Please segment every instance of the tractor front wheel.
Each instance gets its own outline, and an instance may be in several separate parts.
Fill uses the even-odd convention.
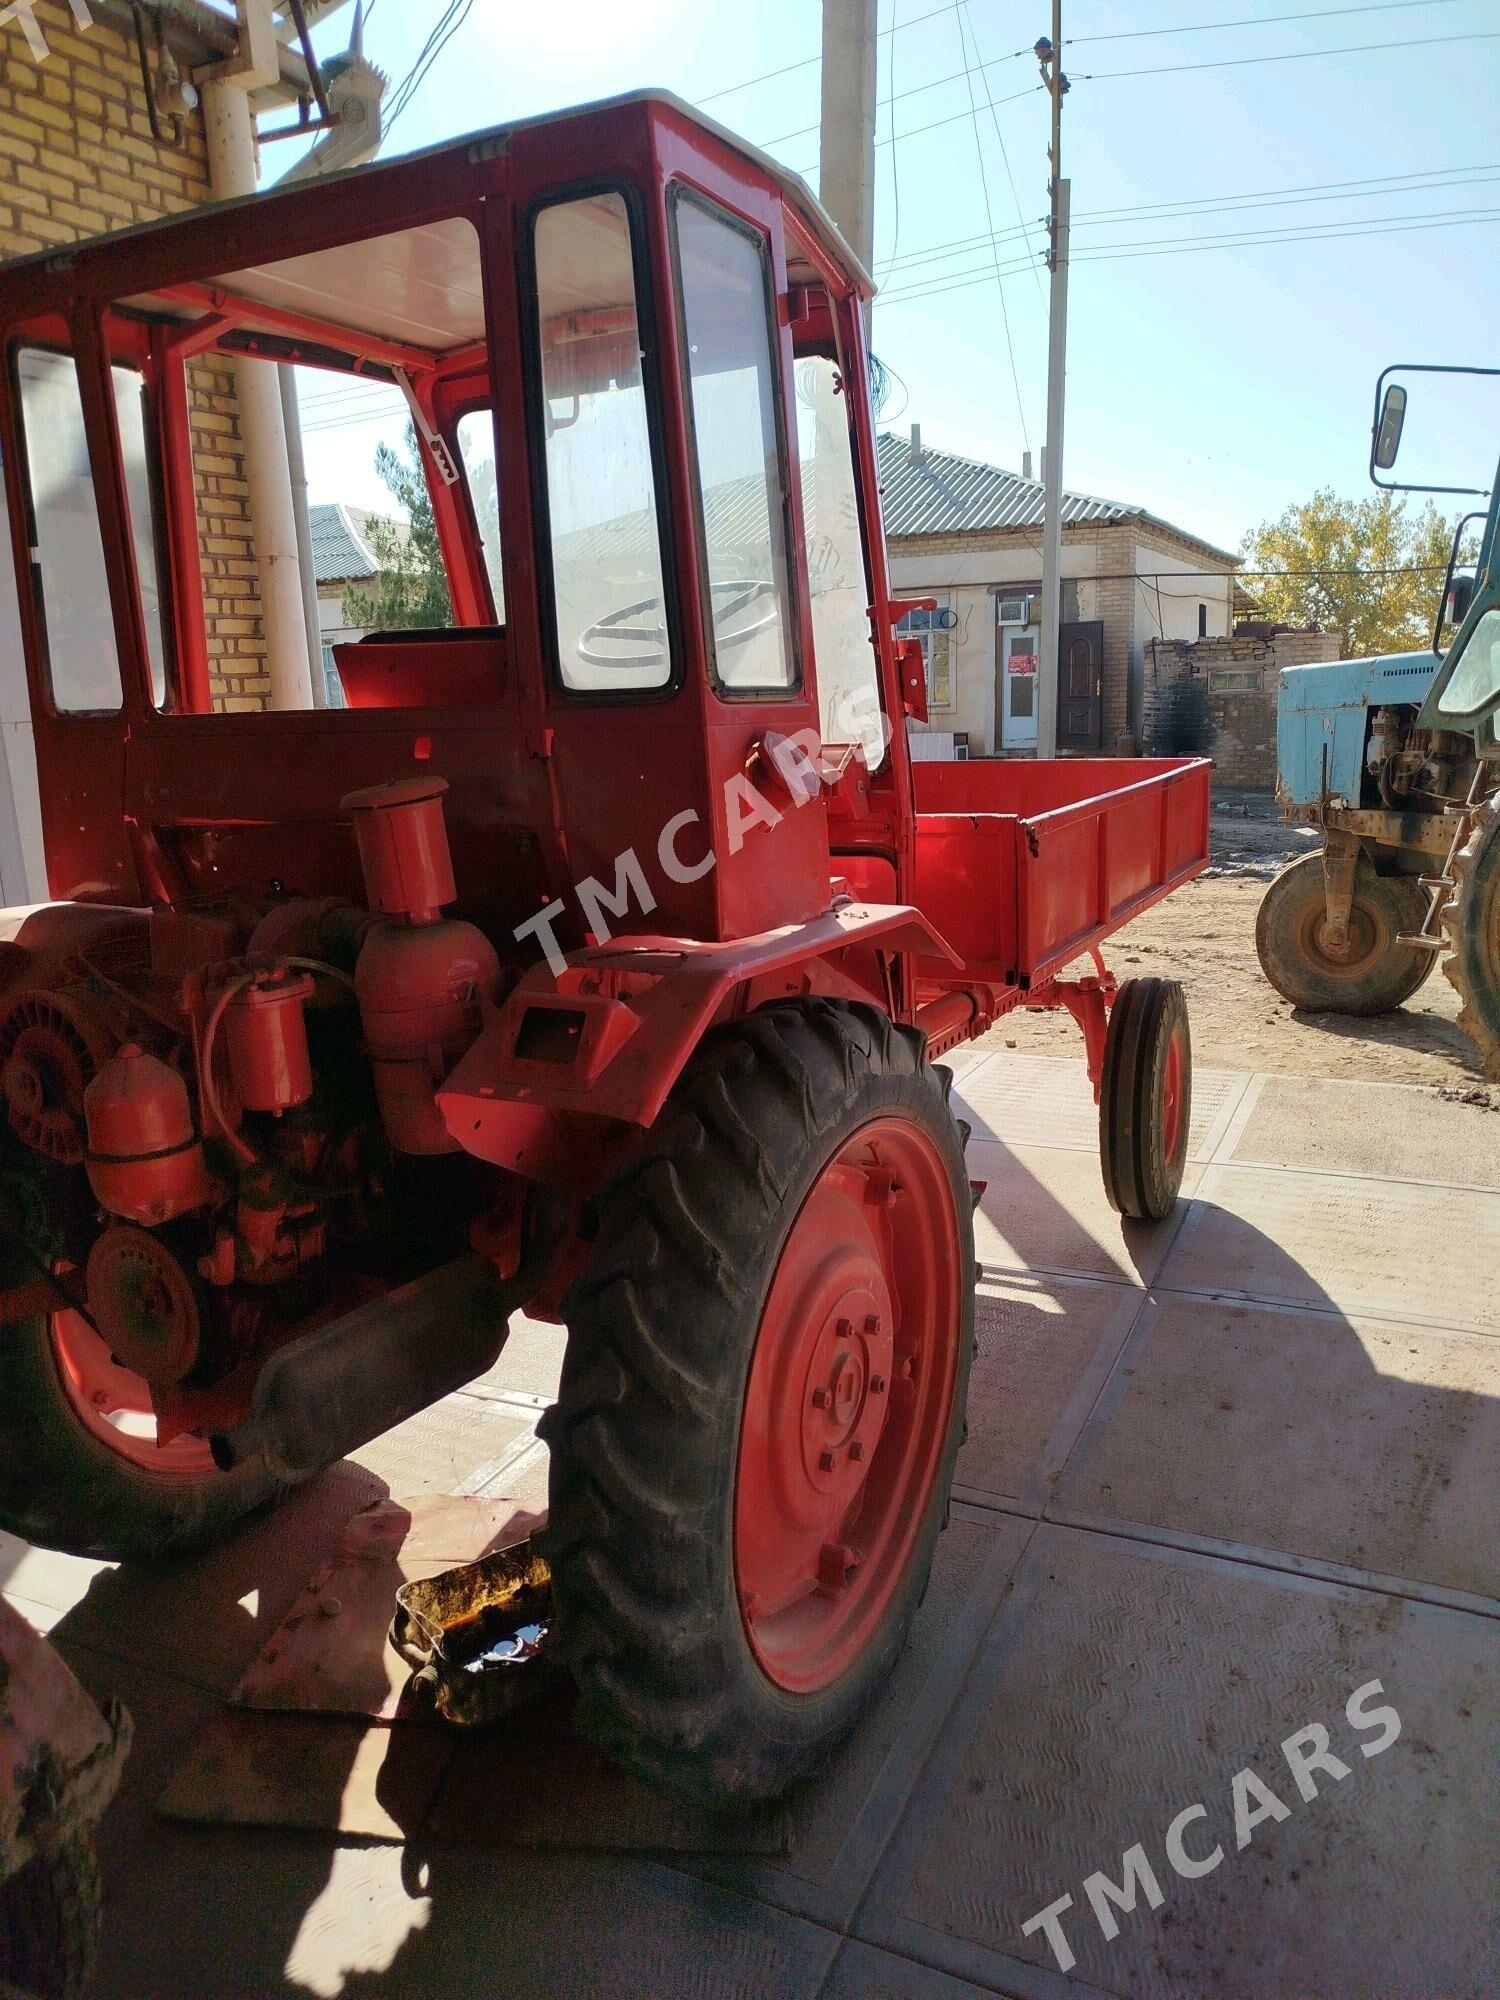
[[[770,1007],[717,1034],[693,1060],[643,1150],[602,1198],[595,1257],[567,1300],[569,1340],[559,1399],[543,1426],[552,1451],[549,1553],[557,1596],[559,1645],[578,1682],[584,1726],[620,1761],[651,1782],[702,1803],[747,1802],[778,1795],[829,1750],[885,1681],[924,1591],[960,1441],[973,1341],[974,1251],[962,1134],[948,1106],[948,1075],[926,1063],[922,1036],[868,1007],[817,1001]]]
[[[149,1385],[113,1360],[104,1341],[76,1312],[62,1311],[0,1330],[0,1527],[42,1546],[109,1560],[176,1555],[221,1540],[238,1520],[281,1490],[258,1464],[223,1473],[214,1466],[206,1440],[189,1435],[159,1442]]]
[[[1423,929],[1427,901],[1417,882],[1405,876],[1380,877],[1364,862],[1357,869],[1346,944],[1336,948],[1328,940],[1322,853],[1299,856],[1272,881],[1261,903],[1256,922],[1256,949],[1267,981],[1294,1006],[1311,1011],[1373,1016],[1395,1010],[1422,984],[1432,969],[1433,954],[1400,942],[1401,935]]]

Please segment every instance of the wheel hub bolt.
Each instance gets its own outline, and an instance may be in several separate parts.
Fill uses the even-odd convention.
[[[811,1403],[814,1408],[821,1409],[826,1407],[830,1401],[829,1393],[826,1387],[818,1386],[811,1391]]]
[[[825,1472],[834,1471],[837,1460],[836,1453],[832,1450],[823,1450],[819,1457],[819,1469]]]
[[[858,1463],[864,1459],[864,1443],[857,1439],[850,1443],[848,1450],[848,1455],[851,1462]]]
[[[859,1564],[859,1555],[847,1545],[829,1543],[822,1546],[819,1558],[819,1584],[824,1591],[837,1591],[846,1587]]]
[[[879,1315],[871,1314],[866,1317],[864,1327],[865,1334],[872,1337],[878,1336],[881,1331],[881,1321]]]
[[[879,1375],[873,1375],[870,1379],[869,1386],[870,1392],[877,1395],[883,1393],[886,1387],[886,1381],[884,1377]]]

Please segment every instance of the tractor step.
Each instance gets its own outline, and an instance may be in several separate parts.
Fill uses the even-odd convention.
[[[1434,938],[1423,932],[1417,933],[1399,933],[1397,942],[1405,946],[1439,952],[1447,948],[1446,938]]]
[[[1445,898],[1454,892],[1456,884],[1450,876],[1422,876],[1418,878],[1419,886],[1428,891],[1444,893]]]

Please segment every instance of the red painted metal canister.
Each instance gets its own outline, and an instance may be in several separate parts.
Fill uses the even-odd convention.
[[[212,1192],[201,1144],[195,1132],[187,1086],[176,1070],[133,1044],[127,1044],[101,1069],[85,1091],[83,1100],[88,1142],[86,1170],[95,1198],[110,1213],[151,1227],[206,1204]]]
[[[365,1041],[387,1138],[398,1151],[428,1156],[459,1150],[435,1104],[435,1090],[482,1027],[481,999],[494,997],[498,983],[498,958],[487,938],[474,925],[453,919],[412,927],[386,923],[373,928],[362,947],[355,977]]]
[[[224,1025],[232,1082],[237,1099],[246,1110],[279,1114],[305,1102],[312,1095],[313,1081],[304,1010],[316,984],[310,975],[282,967],[260,973],[237,993],[226,1009]]]
[[[455,900],[455,885],[442,799],[449,786],[441,776],[425,775],[348,793],[340,807],[352,816],[370,910],[381,914],[405,917],[415,925],[435,922],[442,906]]]

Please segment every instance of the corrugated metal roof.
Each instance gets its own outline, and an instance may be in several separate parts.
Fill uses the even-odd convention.
[[[883,432],[876,442],[887,537],[1043,527],[1045,490],[1041,484],[997,467],[923,445],[919,459],[913,462],[909,437]],[[1144,516],[1145,508],[1065,491],[1063,503],[1063,524],[1082,522],[1116,523]]]
[[[310,506],[309,519],[316,577],[319,585],[342,583],[372,579],[379,573],[379,564],[362,533],[370,516],[368,511],[333,502]]]

